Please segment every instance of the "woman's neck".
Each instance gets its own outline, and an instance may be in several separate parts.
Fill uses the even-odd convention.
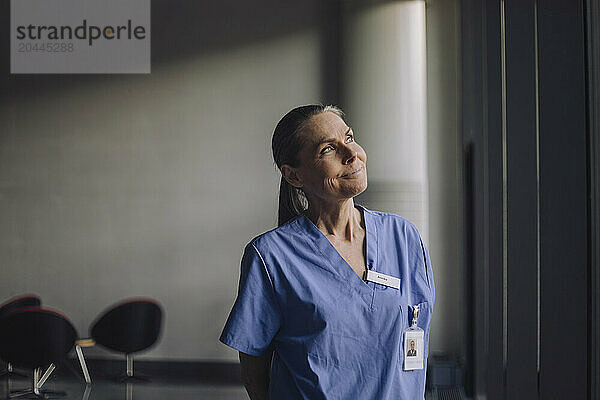
[[[364,222],[360,211],[355,206],[352,198],[336,203],[329,203],[309,204],[309,208],[306,210],[305,214],[322,233],[327,236],[332,236],[339,240],[351,241],[361,237],[361,233],[364,228]]]

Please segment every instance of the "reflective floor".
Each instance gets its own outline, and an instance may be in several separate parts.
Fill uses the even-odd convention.
[[[187,383],[174,384],[170,383],[115,383],[108,381],[100,381],[87,385],[76,380],[56,378],[50,378],[41,389],[53,391],[66,391],[66,396],[56,398],[79,400],[150,400],[157,399],[166,400],[170,399],[185,400],[191,399],[198,400],[206,399],[223,400],[248,400],[244,387],[230,386],[216,386]],[[8,399],[8,393],[17,390],[28,389],[29,382],[24,379],[3,379],[0,383],[0,399]]]
[[[52,391],[65,392],[65,396],[51,396],[51,398],[74,400],[167,400],[173,399],[182,400],[201,400],[205,399],[218,400],[249,400],[245,390],[242,386],[222,384],[209,384],[183,380],[173,381],[154,377],[152,381],[146,382],[124,383],[118,383],[114,380],[106,378],[97,379],[91,384],[86,385],[82,378],[63,369],[61,373],[51,375],[42,388],[43,391]],[[9,397],[9,393],[15,393],[20,390],[30,389],[32,384],[28,378],[12,378],[0,377],[0,400],[15,398]],[[467,399],[461,389],[455,388],[442,390],[426,391],[426,400],[448,399],[457,400]],[[16,397],[20,398],[34,398],[32,397]]]

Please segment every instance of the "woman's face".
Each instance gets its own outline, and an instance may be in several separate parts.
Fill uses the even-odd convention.
[[[327,111],[314,116],[308,120],[305,128],[301,133],[305,143],[299,155],[300,167],[294,168],[297,180],[294,185],[303,189],[309,199],[332,201],[354,197],[364,191],[367,186],[366,153],[362,147],[354,141],[354,133],[339,116],[332,112]]]

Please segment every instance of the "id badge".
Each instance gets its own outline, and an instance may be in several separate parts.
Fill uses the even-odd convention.
[[[419,306],[413,306],[413,318],[412,325],[404,331],[404,370],[416,370],[423,369],[424,347],[424,331],[420,328],[417,325],[419,310]]]

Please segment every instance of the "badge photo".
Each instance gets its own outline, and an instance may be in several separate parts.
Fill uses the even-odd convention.
[[[417,324],[419,312],[419,306],[412,306],[413,314],[412,325],[404,331],[404,370],[416,370],[423,369],[424,336],[424,332]]]

